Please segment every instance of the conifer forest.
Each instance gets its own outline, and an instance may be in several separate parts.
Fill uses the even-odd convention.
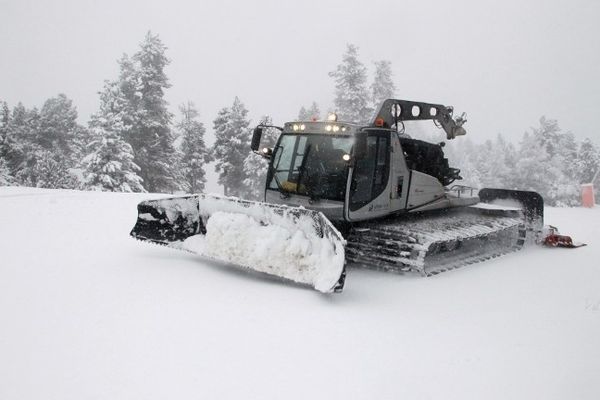
[[[191,193],[204,192],[207,180],[207,168],[213,168],[225,194],[250,199],[261,199],[266,178],[267,160],[249,151],[253,127],[259,124],[276,125],[286,121],[273,121],[271,116],[264,115],[257,121],[252,121],[242,98],[234,97],[213,116],[202,115],[192,101],[176,106],[176,114],[164,97],[171,86],[166,70],[171,61],[168,56],[168,46],[155,34],[148,32],[133,54],[122,56],[118,61],[118,76],[108,77],[98,93],[99,107],[87,121],[82,121],[72,100],[62,93],[45,100],[41,108],[20,103],[10,104],[0,98],[0,185],[6,185],[122,192]],[[540,116],[534,127],[524,127],[520,141],[509,141],[500,131],[495,138],[481,143],[469,138],[460,138],[460,144],[451,141],[444,149],[451,165],[461,170],[462,184],[475,187],[497,187],[538,191],[549,205],[572,206],[580,204],[580,185],[594,180],[600,167],[599,145],[583,133],[564,130],[552,116]],[[299,104],[297,114],[289,117],[298,120],[324,119],[329,112],[336,112],[341,120],[366,124],[379,104],[387,98],[402,98],[402,90],[395,85],[390,60],[376,60],[371,63],[373,73],[369,76],[367,65],[361,61],[358,47],[349,43],[345,49],[340,49],[340,63],[329,71],[322,71],[333,80],[335,88],[330,104]],[[402,133],[434,142],[441,139],[436,133],[406,124]],[[275,129],[268,129],[263,138],[263,145],[274,146],[279,132]],[[208,143],[207,130],[212,133],[213,143]]]

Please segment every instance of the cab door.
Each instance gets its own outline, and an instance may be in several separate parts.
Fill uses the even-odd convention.
[[[390,210],[389,179],[390,173],[390,131],[368,131],[367,142],[367,150],[365,156],[355,161],[348,178],[349,182],[346,199],[346,220],[355,221],[374,218],[388,214]]]

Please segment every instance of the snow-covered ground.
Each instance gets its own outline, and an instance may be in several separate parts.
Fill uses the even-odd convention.
[[[383,399],[518,399],[600,399],[600,244],[600,209],[546,209],[547,220],[589,246],[575,250],[534,248],[430,278],[413,277],[350,269],[344,293],[328,295],[248,273],[183,252],[137,242],[127,235],[137,219],[136,203],[148,195],[93,193],[0,187],[0,399],[169,399],[190,398],[299,399],[316,398]]]

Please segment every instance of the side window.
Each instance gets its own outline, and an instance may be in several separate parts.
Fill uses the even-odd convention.
[[[373,193],[372,198],[377,197],[385,188],[387,184],[388,176],[388,167],[387,169],[389,154],[389,147],[388,149],[389,137],[379,137],[378,139],[377,156],[373,188]]]
[[[294,146],[296,141],[296,138],[290,135],[282,135],[278,146],[275,151],[273,166],[274,164],[273,173],[276,174],[281,183],[290,179],[290,171],[288,171],[291,162],[292,162]],[[276,180],[271,177],[270,178],[269,188],[273,189],[277,189]]]
[[[367,153],[366,157],[356,162],[353,173],[350,200],[350,210],[355,211],[361,208],[380,195],[385,189],[389,176],[389,137],[385,134],[373,134],[367,138]]]
[[[375,171],[375,162],[377,151],[377,137],[373,136],[369,136],[367,139],[367,152],[366,157],[356,162],[353,173],[351,189],[351,200],[350,209],[353,211],[360,208],[369,202],[372,196],[372,181]]]

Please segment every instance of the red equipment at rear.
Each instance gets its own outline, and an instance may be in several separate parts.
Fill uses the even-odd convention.
[[[546,234],[541,243],[549,247],[556,247],[575,248],[584,246],[587,244],[581,243],[574,243],[571,237],[569,236],[559,234],[558,229],[553,226],[545,226]]]

